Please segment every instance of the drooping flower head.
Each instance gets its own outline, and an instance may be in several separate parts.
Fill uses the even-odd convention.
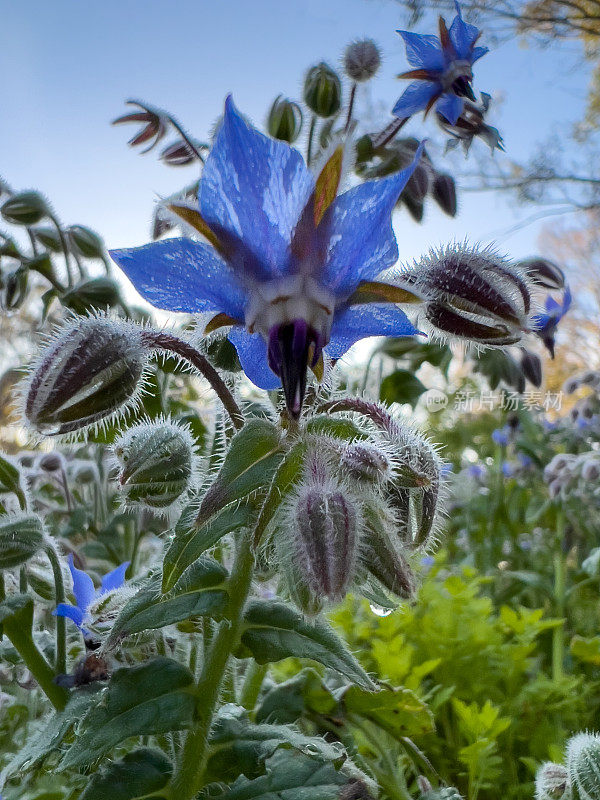
[[[305,391],[307,368],[319,369],[323,351],[336,360],[358,340],[373,335],[411,335],[417,332],[401,309],[392,303],[410,300],[410,293],[375,281],[377,274],[396,263],[398,250],[391,224],[391,213],[419,158],[420,150],[410,166],[388,178],[364,183],[338,195],[343,156],[342,147],[336,149],[318,177],[313,176],[297,149],[266,136],[246,122],[228,97],[225,112],[200,180],[197,207],[173,204],[168,207],[204,237],[208,242],[189,238],[172,238],[133,249],[113,251],[111,255],[145,299],[160,309],[193,313],[211,312],[215,315],[206,330],[232,324],[230,335],[246,375],[259,387],[270,391],[282,385],[290,415],[299,417]]]
[[[432,35],[423,35],[401,30],[397,31],[404,40],[408,62],[414,68],[398,77],[413,80],[395,105],[392,113],[399,118],[406,118],[422,110],[428,110],[433,106],[451,125],[455,125],[463,110],[464,98],[476,99],[471,86],[473,75],[472,68],[474,63],[488,52],[488,48],[475,45],[481,33],[476,27],[463,21],[459,4],[455,2],[457,14],[448,30],[444,18],[439,18],[439,37]]]
[[[555,336],[558,325],[569,309],[572,301],[572,296],[569,288],[567,285],[561,302],[556,301],[553,297],[548,296],[545,302],[545,311],[535,316],[532,320],[532,327],[534,331],[540,338],[548,350],[552,358],[554,357],[555,341]]]
[[[123,586],[126,571],[130,563],[129,561],[123,563],[103,577],[100,588],[96,589],[90,576],[85,572],[76,568],[73,562],[73,555],[70,553],[68,562],[73,584],[73,593],[76,602],[75,606],[64,603],[59,603],[53,615],[66,617],[72,620],[86,637],[88,633],[83,624],[89,621],[89,611],[91,606],[99,597]]]

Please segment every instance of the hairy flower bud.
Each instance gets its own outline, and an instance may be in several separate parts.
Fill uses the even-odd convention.
[[[186,166],[193,163],[198,160],[198,156],[192,147],[184,139],[177,139],[161,151],[160,159],[169,166]],[[197,152],[207,148],[207,145],[196,140],[192,142]]]
[[[192,476],[194,443],[189,429],[168,420],[156,422],[149,421],[139,423],[127,430],[114,444],[113,451],[120,466],[118,479],[127,505],[132,506],[140,505],[155,508],[168,508],[189,488]]]
[[[139,123],[143,126],[139,131],[129,142],[132,147],[148,143],[150,144],[141,152],[147,152],[154,148],[158,142],[162,140],[166,134],[169,126],[169,121],[166,115],[161,111],[139,102],[130,100],[125,104],[136,106],[139,110],[125,115],[114,120],[112,124],[135,123]]]
[[[437,173],[433,181],[432,192],[433,198],[440,208],[448,215],[452,217],[456,216],[458,208],[455,182],[451,175],[443,173]]]
[[[543,379],[541,359],[535,354],[523,348],[521,359],[521,367],[523,374],[528,381],[536,387],[540,387]]]
[[[437,252],[433,251],[409,270],[402,274],[400,283],[413,289],[425,299],[425,318],[435,331],[490,346],[503,346],[518,342],[527,328],[531,302],[527,276],[518,268],[488,249],[480,250],[462,245],[451,245]]]
[[[374,483],[383,483],[391,477],[392,471],[392,463],[387,453],[383,450],[368,443],[357,442],[347,445],[341,455],[340,463],[350,476],[356,480]]]
[[[3,305],[6,310],[14,310],[20,307],[23,303],[27,295],[29,271],[26,267],[20,267],[7,274],[4,282]]]
[[[84,314],[90,310],[99,310],[118,305],[121,301],[119,288],[116,282],[106,276],[84,279],[63,295],[62,303],[77,314]]]
[[[85,258],[96,259],[102,259],[105,254],[105,248],[102,238],[95,232],[89,228],[81,225],[73,225],[68,228],[67,233],[70,241],[75,251]]]
[[[537,772],[535,782],[536,792],[535,796],[536,800],[570,800],[571,794],[567,769],[563,765],[547,762],[540,767]]]
[[[290,506],[290,520],[293,530],[290,552],[291,562],[300,575],[302,583],[308,587],[317,601],[325,600],[338,601],[344,597],[353,578],[360,531],[360,514],[358,504],[343,485],[330,478],[327,472],[328,467],[314,454],[307,459],[307,481],[300,487]]]
[[[33,557],[44,545],[45,538],[41,519],[34,514],[16,513],[0,515],[0,569],[9,569],[21,565]]]
[[[42,195],[34,191],[26,191],[14,194],[0,207],[0,212],[6,221],[13,224],[29,226],[36,224],[51,214],[48,204]]]
[[[403,598],[409,598],[413,596],[416,586],[415,576],[406,558],[392,543],[390,537],[385,529],[387,521],[389,527],[394,524],[391,518],[386,520],[386,514],[379,514],[375,508],[366,508],[365,513],[365,534],[361,547],[361,561],[366,570],[381,583],[384,587],[397,596]]]
[[[374,41],[370,39],[363,39],[352,42],[346,49],[344,57],[344,67],[347,75],[357,83],[367,81],[374,77],[380,67],[381,59],[379,49]]]
[[[82,429],[109,417],[122,407],[134,402],[145,364],[147,351],[143,343],[140,329],[130,324],[99,316],[71,319],[58,333],[42,352],[24,385],[24,416],[31,426],[45,435],[62,434]]]
[[[304,86],[304,99],[306,104],[313,113],[320,117],[327,118],[333,116],[341,109],[341,80],[335,71],[323,61],[309,70],[306,76]]]
[[[574,795],[581,800],[596,800],[600,795],[600,735],[595,733],[580,733],[570,739],[567,744],[566,753],[566,763],[569,781]]]
[[[64,468],[64,458],[60,452],[55,451],[53,452],[47,453],[40,457],[38,461],[38,465],[43,471],[51,473],[56,472]]]
[[[533,257],[519,262],[519,266],[524,270],[537,285],[552,290],[559,290],[565,288],[565,277],[563,271],[554,263],[546,259],[538,257]]]
[[[291,144],[298,138],[302,127],[303,118],[300,106],[296,103],[280,95],[274,100],[269,113],[267,125],[269,134],[277,139],[285,141]]]

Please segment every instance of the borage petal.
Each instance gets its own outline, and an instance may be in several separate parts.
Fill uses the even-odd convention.
[[[422,149],[422,145],[418,150],[412,163],[405,169],[387,178],[364,182],[337,197],[325,216],[323,223],[330,235],[330,244],[320,280],[323,286],[344,299],[350,295],[362,281],[372,280],[381,272],[394,264],[398,257],[398,249],[391,222],[392,211],[400,195],[418,162]]]
[[[81,627],[84,617],[84,613],[80,608],[70,605],[71,604],[60,603],[52,613],[54,615],[69,618],[79,627]]]
[[[442,95],[436,104],[436,111],[440,113],[451,125],[455,125],[463,110],[464,102],[462,97],[459,97],[453,93],[447,92]]]
[[[73,555],[70,553],[68,561],[73,583],[73,593],[78,607],[85,615],[85,613],[95,597],[95,588],[91,578],[83,571],[76,568],[73,561]]]
[[[246,266],[258,273],[256,277],[267,279],[287,274],[293,267],[290,246],[293,231],[308,200],[314,189],[314,180],[300,153],[285,142],[269,138],[247,123],[235,107],[229,96],[226,101],[224,117],[204,168],[199,191],[200,210],[207,223],[217,231],[223,230],[241,242],[256,257]]]
[[[456,53],[457,58],[461,60],[468,60],[470,59],[473,46],[479,35],[479,29],[475,26],[464,22],[461,12],[459,4],[455,3],[457,14],[453,21],[449,30],[449,36]]]
[[[154,306],[165,310],[191,313],[206,312],[224,312],[237,319],[243,319],[246,302],[246,295],[231,269],[210,245],[185,238],[172,238],[135,248],[110,251],[110,255],[131,281],[141,296]]]
[[[443,90],[440,83],[436,82],[423,81],[421,82],[413,82],[408,86],[395,105],[392,112],[395,116],[402,119],[410,116],[421,110],[425,110],[433,98]]]
[[[410,65],[416,68],[422,68],[430,70],[443,71],[445,67],[445,61],[440,42],[437,36],[431,35],[424,35],[402,30],[397,31],[402,37],[406,47],[406,56]]]
[[[249,334],[244,328],[234,327],[227,336],[236,349],[242,368],[249,379],[258,387],[265,390],[273,390],[281,387],[281,381],[272,371],[268,365],[267,346],[261,335],[257,333]]]
[[[387,304],[371,304],[364,306],[353,306],[347,307],[335,314],[331,332],[330,342],[325,348],[325,352],[332,358],[336,359],[340,357],[354,344],[361,339],[373,336],[408,336],[420,333],[412,324],[404,312],[396,306]]]
[[[126,571],[130,564],[130,561],[126,561],[110,572],[102,577],[100,593],[104,593],[121,588],[124,582]]]

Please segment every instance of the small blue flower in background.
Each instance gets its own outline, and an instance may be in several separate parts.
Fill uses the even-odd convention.
[[[428,110],[433,106],[451,125],[455,125],[463,110],[464,97],[476,100],[470,84],[473,78],[472,67],[475,62],[488,52],[488,48],[475,45],[480,35],[478,28],[463,21],[459,4],[455,3],[457,14],[448,30],[444,20],[440,17],[439,24],[440,36],[423,35],[401,30],[397,31],[405,41],[407,61],[415,69],[397,76],[401,78],[413,79],[391,112],[402,120],[422,110]]]
[[[531,326],[533,330],[540,338],[550,353],[551,357],[554,358],[555,339],[555,335],[558,324],[570,308],[572,300],[572,296],[569,287],[567,286],[563,295],[562,302],[558,302],[549,295],[545,302],[545,312],[537,315],[532,318]]]
[[[137,248],[112,251],[111,255],[145,299],[160,309],[192,313],[210,312],[215,315],[207,330],[232,324],[229,335],[246,374],[257,387],[270,391],[283,385],[289,413],[299,417],[305,391],[307,368],[319,368],[322,350],[336,360],[361,338],[379,335],[400,336],[418,333],[396,302],[393,287],[373,282],[377,275],[397,262],[398,250],[391,224],[392,211],[420,156],[420,149],[410,167],[389,177],[363,183],[338,196],[329,197],[308,168],[299,152],[284,142],[267,137],[245,121],[228,96],[222,121],[202,174],[198,194],[198,208],[180,208],[180,215],[211,243],[176,237]]]
[[[428,570],[429,569],[434,565],[435,561],[434,557],[429,555],[425,556],[421,559],[421,564],[424,568]]]
[[[75,606],[64,603],[59,603],[53,614],[69,618],[74,622],[84,635],[88,634],[83,624],[88,616],[89,609],[93,602],[103,595],[113,590],[121,588],[125,579],[125,574],[130,562],[128,561],[123,563],[103,577],[99,590],[95,589],[92,579],[83,571],[76,568],[73,562],[73,556],[71,553],[68,560],[73,584],[73,593],[76,602]]]
[[[501,470],[504,477],[510,477],[514,475],[515,469],[513,464],[507,461],[503,461],[501,466]]]
[[[509,439],[509,430],[506,425],[503,429],[496,429],[492,432],[491,437],[494,442],[500,446],[504,446],[508,445]]]
[[[479,481],[483,481],[485,479],[487,472],[485,466],[477,464],[469,465],[467,472],[469,476],[475,480]]]
[[[527,455],[521,452],[517,453],[517,458],[519,462],[521,468],[526,469],[530,467],[533,463],[532,458]]]

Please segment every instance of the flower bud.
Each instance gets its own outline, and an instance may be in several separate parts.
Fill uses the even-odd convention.
[[[78,225],[73,225],[68,228],[67,233],[75,251],[84,258],[97,259],[103,259],[105,253],[105,249],[103,239],[94,231],[84,226]]]
[[[41,519],[33,514],[16,513],[0,515],[0,570],[9,569],[23,564],[33,557],[38,551],[44,547],[45,540],[43,527]]]
[[[328,600],[339,601],[344,597],[353,578],[357,552],[360,524],[358,505],[347,490],[326,475],[319,462],[316,469],[309,468],[308,482],[300,488],[296,497],[292,502],[290,512],[293,534],[290,556],[293,564],[301,577],[302,582],[312,593],[316,601]],[[313,464],[317,463],[317,457],[313,456]]]
[[[581,733],[568,740],[566,751],[566,763],[569,781],[574,796],[582,800],[596,800],[600,795],[600,735],[589,733]]]
[[[64,467],[64,459],[61,453],[54,451],[56,452],[47,453],[40,457],[38,464],[39,468],[46,472],[56,472],[60,470]]]
[[[536,775],[535,783],[536,791],[535,796],[536,800],[570,800],[571,794],[567,769],[563,765],[547,762],[540,767]]]
[[[535,354],[523,348],[521,359],[521,367],[523,374],[528,381],[536,387],[540,387],[542,382],[542,368],[541,359]]]
[[[391,477],[392,471],[391,460],[385,451],[367,443],[357,442],[348,445],[342,452],[340,463],[350,476],[356,480],[372,483],[383,483]]]
[[[90,310],[97,309],[99,310],[118,305],[121,301],[119,288],[116,282],[105,276],[86,279],[80,282],[62,297],[62,303],[76,313],[83,314]]]
[[[55,435],[80,430],[112,415],[119,409],[134,402],[145,365],[147,351],[143,343],[140,329],[130,324],[99,316],[73,319],[66,324],[42,352],[25,385],[24,415],[30,425],[44,435]]]
[[[422,202],[426,197],[429,187],[429,170],[422,164],[417,164],[403,191],[403,200],[407,195],[416,202]]]
[[[584,480],[590,482],[597,482],[600,478],[600,461],[592,457],[584,460],[581,471],[581,475]]]
[[[409,598],[414,595],[416,584],[415,576],[408,562],[402,553],[393,546],[383,524],[385,517],[378,518],[377,513],[371,508],[367,508],[365,514],[365,536],[361,546],[361,561],[369,573],[374,577],[388,590],[397,596],[403,598]]]
[[[3,305],[6,310],[14,310],[20,307],[23,303],[27,295],[29,270],[25,267],[20,267],[6,275],[3,296]]]
[[[435,331],[492,346],[502,346],[518,342],[527,328],[530,308],[530,294],[526,276],[517,268],[488,249],[481,251],[461,245],[451,245],[446,248],[430,254],[401,276],[401,282],[417,291],[425,300],[425,317]]]
[[[45,217],[50,216],[50,210],[46,201],[42,195],[34,191],[26,191],[12,195],[0,208],[0,212],[5,220],[10,223],[27,226],[35,225]]]
[[[143,505],[153,508],[168,508],[189,489],[192,478],[194,443],[189,429],[168,420],[162,420],[157,422],[142,422],[130,428],[118,439],[113,448],[114,453],[120,466],[118,479],[125,498],[126,505],[133,506]]]
[[[324,606],[323,597],[317,595],[314,591],[311,585],[306,582],[302,573],[291,564],[287,564],[284,570],[286,581],[287,589],[291,599],[298,608],[306,615],[313,617],[320,613]]]
[[[137,106],[139,110],[123,116],[113,121],[112,124],[133,123],[142,123],[142,128],[128,143],[133,147],[151,142],[142,152],[147,152],[154,148],[158,142],[162,140],[166,134],[169,126],[169,120],[166,114],[145,104],[134,101],[127,101],[127,105]]]
[[[456,216],[457,210],[457,202],[456,187],[454,179],[450,175],[442,173],[437,173],[434,179],[432,189],[432,194],[433,198],[440,208],[448,215],[452,217]]]
[[[186,166],[198,160],[196,153],[184,139],[178,139],[164,149],[160,155],[160,159],[170,166]],[[197,141],[192,142],[197,151],[207,148],[207,145]]]
[[[267,123],[268,132],[274,138],[285,141],[291,144],[298,138],[302,127],[303,118],[300,106],[296,103],[280,95],[274,100],[270,110]]]
[[[552,290],[559,290],[565,288],[565,277],[563,271],[554,263],[546,259],[537,257],[533,257],[519,262],[519,266],[524,270],[537,285]]]
[[[344,67],[347,75],[354,81],[358,83],[367,81],[374,77],[380,67],[381,59],[379,50],[375,42],[370,39],[363,39],[352,42],[346,49],[344,57]]]
[[[322,62],[309,70],[305,79],[304,90],[304,99],[306,104],[313,113],[320,117],[327,118],[333,116],[341,109],[341,82],[336,72],[325,63]]]
[[[60,236],[56,228],[49,226],[35,228],[32,232],[36,239],[48,250],[57,253],[62,253],[62,244]]]

